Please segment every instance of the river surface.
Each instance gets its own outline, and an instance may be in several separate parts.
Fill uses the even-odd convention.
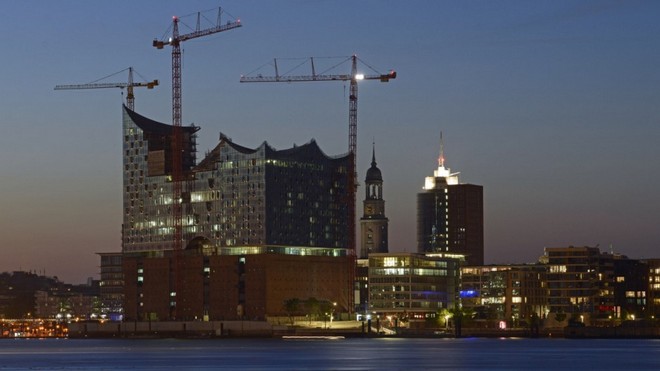
[[[62,369],[85,370],[207,370],[225,369],[232,370],[430,370],[436,369],[509,370],[563,369],[568,370],[660,370],[660,340],[608,340],[530,339],[495,339],[473,338],[455,339],[349,338],[338,340],[227,339],[194,340],[162,339],[155,340],[97,339],[0,339],[0,370],[41,370]]]

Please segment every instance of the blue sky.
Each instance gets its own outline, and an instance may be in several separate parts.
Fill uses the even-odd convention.
[[[360,182],[369,166],[372,142],[375,138],[378,164],[383,173],[387,215],[390,219],[390,248],[394,251],[415,251],[416,194],[437,165],[440,131],[444,132],[446,165],[461,173],[461,181],[484,185],[486,259],[487,263],[534,262],[547,246],[598,245],[636,258],[659,257],[660,186],[660,88],[660,3],[653,1],[326,1],[292,0],[270,1],[61,1],[4,2],[0,4],[3,53],[1,75],[0,197],[0,271],[35,270],[75,283],[99,274],[97,252],[120,251],[121,201],[121,90],[53,91],[56,84],[87,83],[132,65],[146,80],[159,79],[162,85],[153,90],[136,89],[136,111],[161,122],[171,122],[170,49],[156,50],[150,43],[166,34],[173,15],[181,16],[221,6],[243,23],[243,28],[183,43],[183,122],[202,126],[198,142],[199,158],[217,143],[219,131],[245,146],[256,147],[265,140],[280,150],[315,139],[328,155],[342,154],[347,150],[348,86],[342,83],[239,84],[239,77],[278,58],[344,56],[355,54],[380,72],[396,69],[398,78],[386,84],[367,80],[359,86],[358,165]],[[195,19],[182,17],[181,33],[190,31]],[[318,58],[318,70],[337,60]],[[358,189],[359,216],[364,189]],[[348,74],[348,64],[336,71]]]

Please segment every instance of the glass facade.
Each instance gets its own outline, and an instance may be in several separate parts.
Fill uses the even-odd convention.
[[[476,320],[488,322],[489,320],[497,322],[502,320],[509,321],[510,325],[516,326],[520,325],[520,321],[530,321],[532,317],[543,318],[547,311],[547,289],[545,285],[545,274],[547,270],[547,266],[539,264],[535,265],[471,266],[461,268],[461,290],[460,294],[463,306],[472,310]]]
[[[240,254],[265,252],[291,254],[315,254],[333,256],[346,254],[322,249],[345,249],[348,245],[347,172],[349,156],[329,157],[322,153],[315,141],[286,150],[275,150],[265,142],[255,150],[235,144],[227,137],[221,135],[220,142],[199,164],[195,166],[196,138],[197,127],[184,127],[184,148],[183,173],[186,179],[180,200],[172,200],[171,163],[171,126],[156,122],[124,108],[123,130],[124,212],[122,231],[122,252],[127,253],[151,253],[171,249],[174,231],[172,216],[172,202],[182,202],[182,230],[184,248],[203,243],[206,252],[212,254]]]
[[[441,308],[453,308],[457,301],[460,267],[460,259],[451,257],[434,257],[411,253],[391,253],[387,254],[369,254],[369,307],[371,311],[384,314],[401,313],[423,312],[434,313]]]

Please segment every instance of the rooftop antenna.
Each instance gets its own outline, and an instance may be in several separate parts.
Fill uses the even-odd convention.
[[[444,149],[443,134],[441,130],[440,137],[440,154],[438,159],[438,163],[440,167],[444,167]]]

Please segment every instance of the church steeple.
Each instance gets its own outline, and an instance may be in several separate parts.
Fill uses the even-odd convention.
[[[366,184],[375,183],[380,183],[382,187],[382,180],[383,182],[382,174],[380,170],[377,166],[375,154],[375,142],[373,145],[371,167],[368,169],[365,181]]]
[[[373,142],[371,167],[367,171],[365,182],[365,199],[363,202],[364,212],[360,222],[361,226],[361,243],[360,258],[367,258],[369,253],[375,252],[382,253],[388,253],[388,240],[387,236],[388,220],[385,216],[385,202],[383,199],[383,179],[381,171],[377,166],[375,151],[375,144]]]

